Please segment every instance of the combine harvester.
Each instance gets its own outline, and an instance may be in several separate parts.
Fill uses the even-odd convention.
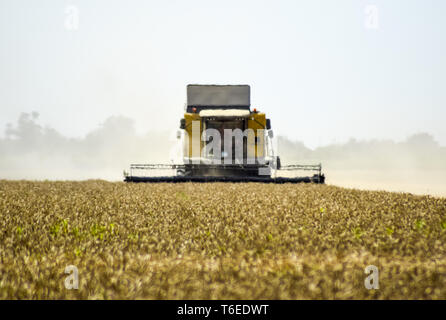
[[[182,139],[183,155],[183,164],[132,164],[129,173],[124,173],[126,182],[251,182],[278,183],[298,183],[303,182],[324,183],[325,177],[321,170],[321,164],[313,165],[301,165],[297,164],[281,166],[280,159],[274,152],[272,143],[273,135],[270,119],[266,118],[265,113],[260,112],[255,108],[251,111],[250,98],[250,87],[246,85],[187,85],[187,108],[179,126],[182,131],[178,131],[177,138]],[[317,173],[309,176],[285,177],[279,176],[282,171],[312,171]],[[173,170],[176,174],[169,176],[156,176],[149,174],[159,170]]]

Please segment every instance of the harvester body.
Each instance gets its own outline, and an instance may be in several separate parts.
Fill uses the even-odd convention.
[[[281,166],[280,159],[274,152],[272,140],[273,134],[270,121],[263,112],[251,108],[250,101],[250,87],[246,85],[187,85],[187,102],[184,116],[180,122],[180,131],[178,137],[182,139],[183,164],[132,164],[130,170],[130,174],[125,175],[125,181],[132,182],[185,182],[189,181],[206,182],[216,181],[243,182],[247,181],[284,183],[285,182],[307,182],[324,183],[325,178],[321,171],[321,165],[295,165]],[[176,175],[159,177],[133,174],[134,170],[150,170],[152,169],[172,169],[176,171]],[[301,170],[318,171],[313,176],[288,178],[284,177],[277,177],[277,172],[281,170]]]

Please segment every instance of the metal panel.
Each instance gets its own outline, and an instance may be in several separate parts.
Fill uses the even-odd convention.
[[[250,85],[187,85],[187,105],[191,106],[222,107],[228,107],[232,106],[245,107],[250,107]]]

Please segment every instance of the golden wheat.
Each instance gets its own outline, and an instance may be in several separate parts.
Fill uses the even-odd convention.
[[[76,182],[54,182],[0,181],[0,298],[5,299],[298,299],[370,298],[375,299],[446,299],[446,259],[446,199],[398,193],[361,191],[324,185],[288,185],[211,183],[207,184],[129,184],[98,181]],[[364,285],[366,265],[376,265],[379,270],[379,290],[367,290]],[[79,269],[79,290],[67,290],[64,285],[65,269],[70,264]]]

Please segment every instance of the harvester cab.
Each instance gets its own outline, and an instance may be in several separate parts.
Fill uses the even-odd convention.
[[[270,120],[266,115],[250,105],[250,85],[187,85],[187,100],[184,116],[180,121],[180,130],[177,136],[182,142],[183,164],[132,164],[130,168],[130,174],[126,174],[125,181],[130,182],[215,182],[219,181],[232,182],[274,182],[278,183],[291,182],[307,182],[324,183],[325,178],[321,171],[321,165],[295,165],[281,166],[280,158],[275,154],[273,146],[273,133]],[[281,177],[276,175],[282,170],[287,171],[302,170],[318,172],[312,176],[304,177]],[[134,175],[135,171],[149,172],[157,169],[172,169],[176,171],[176,175],[170,176],[152,176],[145,174]]]

